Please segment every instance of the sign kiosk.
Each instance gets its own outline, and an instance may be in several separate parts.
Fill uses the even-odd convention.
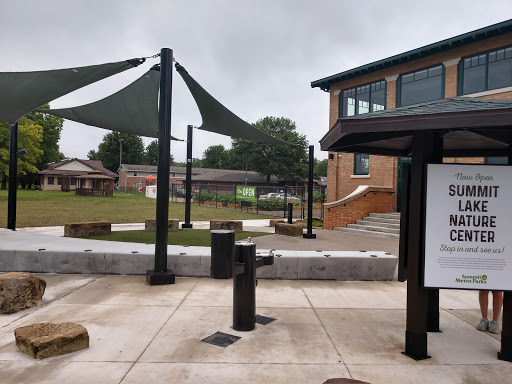
[[[427,351],[428,332],[439,332],[439,292],[440,288],[500,290],[504,290],[500,359],[512,362],[512,291],[510,263],[511,250],[510,217],[511,193],[512,137],[512,101],[456,97],[452,97],[386,110],[378,113],[340,118],[320,141],[321,149],[325,151],[404,157],[411,158],[410,174],[403,178],[409,181],[401,187],[408,199],[401,214],[400,239],[399,281],[407,281],[407,304],[404,354],[416,360],[429,358]],[[508,166],[443,164],[444,158],[472,158],[476,157],[508,157]]]

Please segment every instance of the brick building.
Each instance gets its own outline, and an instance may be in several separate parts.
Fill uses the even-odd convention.
[[[503,22],[352,69],[312,82],[311,86],[330,93],[329,125],[331,129],[339,119],[346,119],[356,115],[375,112],[386,109],[403,108],[429,101],[458,96],[512,100],[512,20]],[[363,186],[379,187],[394,192],[394,198],[384,197],[389,203],[383,204],[376,204],[380,210],[398,211],[397,199],[400,194],[398,181],[400,177],[401,165],[410,159],[374,155],[330,152],[328,158],[328,171],[327,202],[336,202],[345,199]],[[467,158],[461,159],[445,158],[444,162],[496,163],[502,160],[498,158]],[[358,211],[370,211],[371,207],[363,207]]]

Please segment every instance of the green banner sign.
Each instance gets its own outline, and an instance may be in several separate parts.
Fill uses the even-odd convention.
[[[237,201],[245,200],[254,201],[256,200],[256,187],[244,186],[237,186],[236,189],[236,197]]]

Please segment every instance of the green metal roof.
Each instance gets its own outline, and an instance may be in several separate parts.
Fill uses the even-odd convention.
[[[314,88],[318,87],[325,91],[329,91],[331,84],[346,80],[384,69],[431,55],[442,52],[479,41],[510,32],[512,32],[512,19],[444,40],[400,54],[368,64],[346,71],[321,79],[311,82],[311,87]]]

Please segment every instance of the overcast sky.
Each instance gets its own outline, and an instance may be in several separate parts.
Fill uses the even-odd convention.
[[[299,132],[305,134],[310,144],[315,144],[315,158],[327,158],[327,152],[320,152],[318,142],[328,130],[328,94],[310,86],[311,82],[346,70],[511,18],[512,8],[510,0],[443,0],[416,1],[412,0],[363,0],[357,1],[335,0],[140,0],[0,0],[0,71],[24,71],[54,69],[112,62],[159,53],[161,47],[172,48],[175,57],[204,88],[238,116],[251,123],[266,116],[286,117],[295,121]],[[159,60],[150,59],[143,65],[89,86],[51,102],[53,108],[77,106],[95,101],[113,93],[131,83]],[[106,131],[66,120],[60,142],[60,149],[66,156],[85,159],[89,150],[96,149]],[[172,136],[186,138],[186,125],[201,126],[201,116],[181,77],[174,71],[172,118]],[[231,138],[212,133],[196,130],[194,138],[194,157],[201,157],[207,146],[219,144],[229,147]],[[185,161],[186,143],[172,142],[171,151],[176,161]],[[143,139],[147,145],[152,139]]]

